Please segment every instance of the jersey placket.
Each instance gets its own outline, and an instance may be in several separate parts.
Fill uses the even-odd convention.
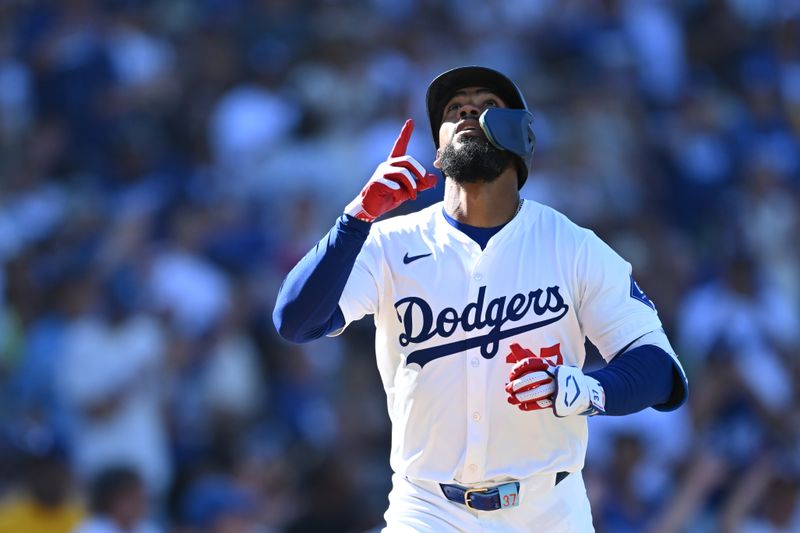
[[[472,483],[482,481],[484,476],[488,437],[486,384],[490,360],[482,358],[479,347],[468,350],[465,354],[464,362],[466,366],[466,444],[463,473],[461,481],[465,483]],[[468,301],[475,302],[481,288],[486,286],[485,255],[475,243],[476,252],[473,257],[468,286]],[[485,334],[485,330],[476,329],[466,334],[467,337],[479,336]]]

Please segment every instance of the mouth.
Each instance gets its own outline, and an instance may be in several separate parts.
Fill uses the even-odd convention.
[[[478,119],[470,118],[461,121],[456,128],[456,133],[469,132],[479,132],[481,131]]]

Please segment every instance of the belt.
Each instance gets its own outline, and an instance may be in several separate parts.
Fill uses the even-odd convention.
[[[448,500],[464,505],[470,509],[482,511],[493,511],[518,505],[519,482],[514,481],[492,487],[470,488],[455,484],[440,484],[441,489]],[[555,479],[555,486],[570,474],[569,472],[557,472]]]

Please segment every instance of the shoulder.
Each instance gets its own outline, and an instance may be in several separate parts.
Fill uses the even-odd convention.
[[[584,243],[589,239],[599,239],[592,230],[578,225],[561,212],[551,207],[526,198],[524,209],[528,224],[537,224],[545,234],[552,235],[559,240],[562,245],[570,244],[579,245]]]
[[[433,231],[439,219],[443,203],[438,202],[417,212],[397,216],[374,223],[370,233],[370,237],[379,239],[388,238],[410,234],[418,234]]]

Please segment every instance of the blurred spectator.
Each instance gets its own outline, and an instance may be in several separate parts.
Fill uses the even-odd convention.
[[[170,238],[163,250],[159,251],[153,260],[150,275],[150,287],[156,308],[167,313],[181,332],[188,336],[197,336],[207,332],[216,324],[229,309],[230,301],[230,282],[217,267],[203,257],[201,251],[206,229],[207,215],[202,211],[183,208],[173,215],[170,226]]]
[[[359,511],[359,507],[354,498],[352,491],[352,471],[335,458],[331,457],[321,462],[308,472],[308,485],[313,488],[303,506],[300,517],[286,528],[287,533],[300,533],[313,531],[320,533],[341,533],[362,531],[371,525],[362,523],[364,513]]]
[[[650,507],[643,497],[643,493],[638,489],[640,480],[636,479],[634,475],[636,468],[640,465],[644,455],[643,443],[634,435],[619,435],[613,444],[614,454],[610,462],[608,470],[603,477],[607,490],[615,495],[605,500],[605,506],[598,509],[600,521],[610,531],[621,533],[643,531],[650,516],[648,511]]]
[[[160,375],[164,366],[165,348],[162,327],[151,316],[134,312],[122,294],[106,286],[104,315],[95,307],[87,309],[83,315],[73,320],[65,333],[64,356],[58,371],[62,400],[70,411],[71,423],[69,441],[77,471],[82,479],[91,479],[111,465],[125,464],[134,469],[144,481],[150,493],[155,496],[162,494],[167,488],[171,476],[160,385]],[[102,303],[96,300],[99,288],[90,282],[83,288],[94,305]]]
[[[741,230],[745,245],[756,259],[764,277],[764,282],[774,286],[797,310],[800,300],[800,277],[795,269],[800,262],[800,249],[794,245],[795,239],[800,232],[800,205],[791,186],[788,176],[775,167],[767,154],[752,153],[746,161],[745,178],[741,190],[742,197],[737,199],[742,207],[737,216],[736,224]]]
[[[687,66],[682,32],[676,12],[670,9],[668,3],[662,0],[624,1],[622,19],[626,31],[632,42],[630,48],[637,57],[639,76],[645,96],[660,104],[672,104],[678,101],[684,87]]]
[[[798,341],[800,322],[792,304],[783,293],[765,282],[754,259],[746,255],[737,255],[729,260],[723,278],[699,287],[686,296],[686,304],[681,314],[679,344],[687,355],[701,362],[715,352],[728,354],[729,360],[716,362],[733,366],[738,372],[740,379],[761,403],[776,413],[785,412],[795,397],[787,365],[788,359]],[[755,365],[760,370],[756,373],[751,370]]]
[[[277,175],[273,183],[248,183],[257,174],[259,166],[273,153],[280,151],[282,143],[299,120],[300,110],[291,102],[265,87],[253,84],[244,84],[233,88],[221,97],[212,115],[210,127],[210,142],[215,155],[216,162],[222,172],[226,177],[226,188],[239,194],[251,192],[262,192],[266,186],[274,194],[279,192],[288,185]]]
[[[796,474],[796,467],[778,464],[774,456],[766,455],[758,458],[736,484],[735,489],[721,513],[721,523],[723,531],[741,531],[747,533],[786,533],[800,529],[800,482]],[[788,466],[789,471],[782,470]]]
[[[216,426],[222,433],[239,434],[255,419],[265,396],[264,385],[256,347],[252,341],[246,334],[247,296],[240,290],[232,295],[232,308],[215,333],[204,376],[204,411],[210,414]]]
[[[20,493],[7,494],[0,506],[0,533],[70,533],[83,518],[84,510],[75,491],[67,463],[56,452],[41,456],[32,455],[22,458],[20,477],[22,481]]]
[[[159,529],[147,521],[148,512],[147,493],[142,480],[134,470],[124,467],[111,467],[100,472],[91,484],[91,515],[76,528],[73,533],[159,533]]]

